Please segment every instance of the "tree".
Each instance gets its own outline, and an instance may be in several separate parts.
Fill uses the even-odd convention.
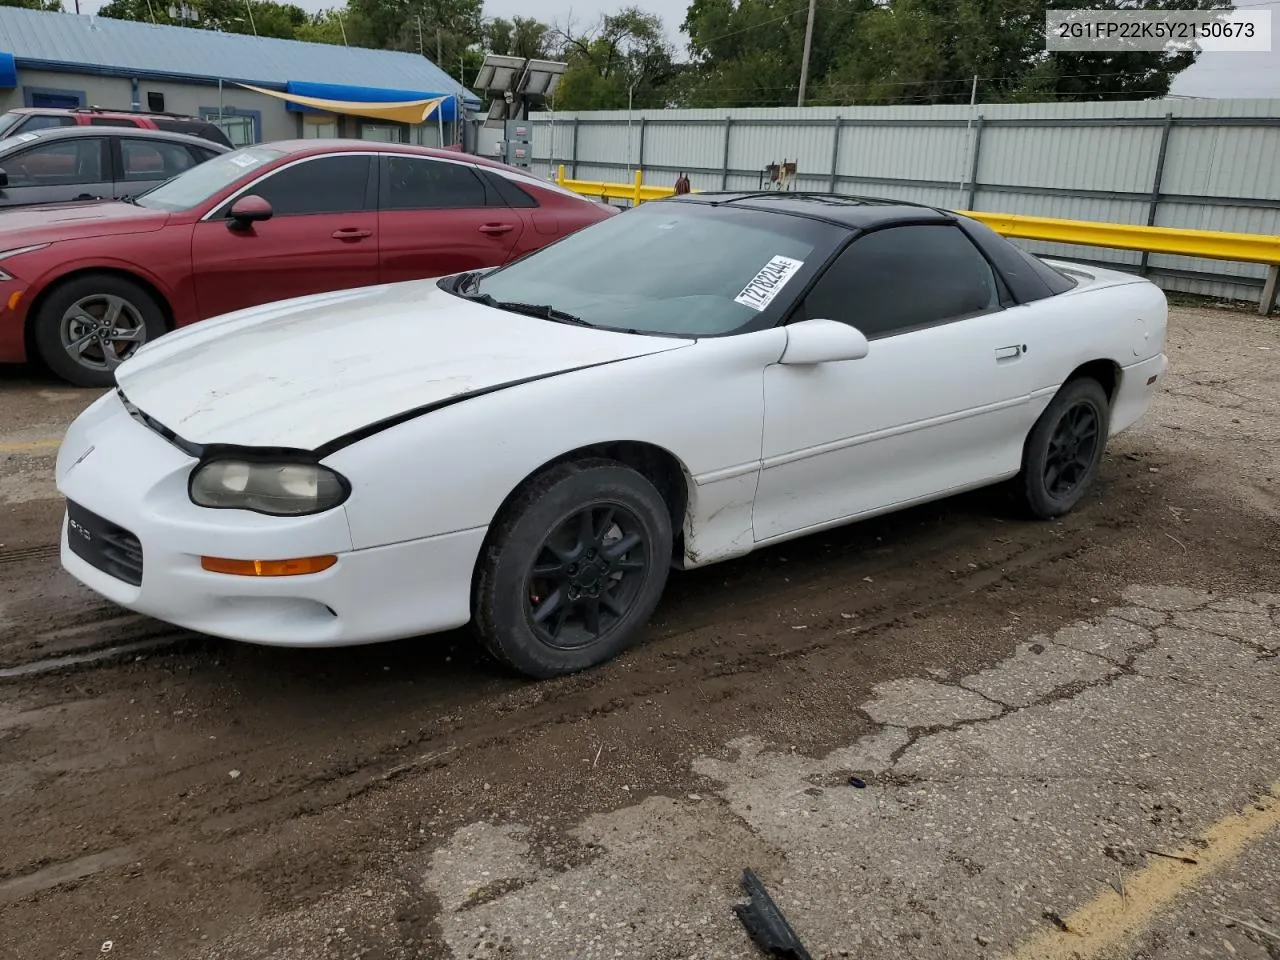
[[[690,105],[731,107],[796,104],[808,6],[796,0],[693,0],[681,26],[690,38],[689,49],[694,66],[688,94]],[[843,50],[866,50],[859,31],[859,15],[874,8],[874,0],[821,0],[817,7],[810,63],[808,89],[810,99]]]
[[[627,7],[612,15],[606,15],[589,31],[578,33],[569,25],[555,31],[559,42],[559,54],[568,65],[555,93],[555,108],[567,110],[620,109],[632,105],[654,107],[668,106],[666,88],[679,72],[674,62],[674,51],[665,37],[661,19],[636,7]]]
[[[60,0],[0,0],[0,6],[5,6],[49,12],[63,12],[63,7]]]
[[[326,9],[310,15],[307,21],[296,28],[293,39],[304,41],[343,45],[347,43],[346,30],[344,20],[346,13],[345,9]]]
[[[516,17],[509,21],[499,17],[485,23],[483,34],[484,45],[488,52],[500,55],[518,56],[528,59],[544,59],[550,57],[554,38],[550,26],[532,18]]]
[[[1082,6],[1083,0],[820,0],[817,9],[807,97],[808,104],[900,103],[967,103],[974,75],[980,77],[979,94],[985,101],[1065,99],[1126,99],[1164,95],[1173,77],[1192,63],[1195,55],[1137,51],[1106,53],[1046,53],[1045,12]],[[797,95],[807,9],[795,0],[692,0],[683,25],[695,67],[686,100],[693,106],[744,106],[794,103]],[[1225,0],[1100,0],[1087,4],[1090,10],[1153,9],[1225,9]]]
[[[185,0],[185,5],[198,11],[199,19],[193,22],[169,16],[169,4],[157,0],[112,0],[97,11],[99,16],[172,25],[182,25],[223,32],[293,39],[300,28],[309,22],[310,17],[301,7],[291,3],[279,3],[272,0],[253,0],[252,5],[240,0]]]
[[[979,96],[985,101],[1140,99],[1165,95],[1174,76],[1194,61],[1194,54],[1136,51],[1084,53],[1046,52],[1045,19],[1048,9],[1072,9],[1076,4],[1041,0],[892,0],[888,5],[864,13],[860,27],[863,42],[858,50],[845,53],[831,71],[820,94],[822,101],[836,103],[912,102],[926,104],[968,102],[973,76],[979,77]],[[1090,11],[1130,9],[1223,9],[1226,0],[1160,0],[1159,6],[1148,0],[1104,0],[1089,5]]]
[[[481,43],[483,37],[482,0],[348,0],[345,23],[350,43],[375,48],[417,52],[430,59],[447,72],[454,73],[470,49]]]

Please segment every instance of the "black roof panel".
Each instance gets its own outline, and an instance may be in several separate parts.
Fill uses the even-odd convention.
[[[947,222],[956,220],[955,215],[929,206],[899,200],[828,193],[779,191],[756,191],[752,192],[703,192],[680,195],[663,201],[719,205],[781,213],[826,221],[857,230],[863,230],[900,222]]]

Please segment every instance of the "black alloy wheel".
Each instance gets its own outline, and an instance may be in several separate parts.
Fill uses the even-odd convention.
[[[1020,498],[1034,516],[1045,520],[1060,517],[1076,507],[1095,481],[1110,432],[1110,406],[1106,392],[1098,381],[1089,377],[1080,377],[1065,384],[1038,419],[1026,441],[1022,470],[1017,480]]]
[[[1079,400],[1062,414],[1050,439],[1045,462],[1043,483],[1050,496],[1059,499],[1069,497],[1088,476],[1096,458],[1097,449],[1100,441],[1098,412],[1088,400]]]
[[[637,640],[662,595],[671,565],[673,530],[669,508],[653,483],[633,469],[611,460],[593,459],[555,465],[527,482],[494,522],[477,565],[473,595],[473,625],[485,649],[500,662],[530,677],[547,678],[584,670],[614,658]]]
[[[546,644],[557,649],[575,650],[594,643],[624,620],[643,590],[647,569],[646,529],[639,519],[621,503],[593,503],[568,516],[546,539],[528,574],[526,589],[526,613],[531,631]]]

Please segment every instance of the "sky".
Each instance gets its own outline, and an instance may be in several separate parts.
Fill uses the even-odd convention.
[[[1171,89],[1172,94],[1185,97],[1280,98],[1280,42],[1273,42],[1271,52],[1204,52],[1192,67],[1176,78]],[[531,16],[564,27],[569,21],[577,29],[586,29],[603,14],[615,11],[632,0],[494,0],[484,0],[485,15],[491,17]],[[689,0],[639,0],[643,8],[661,17],[671,39],[683,53],[687,39],[679,31]],[[1280,34],[1280,0],[1236,0],[1236,9],[1272,9],[1272,34]],[[341,0],[294,0],[305,9],[313,11],[336,5]],[[105,0],[81,0],[81,13],[95,13]],[[70,9],[74,0],[63,0]]]

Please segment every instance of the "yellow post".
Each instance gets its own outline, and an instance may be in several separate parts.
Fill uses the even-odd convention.
[[[565,167],[563,163],[558,165],[557,182],[558,184],[563,186],[565,182]]]
[[[634,188],[634,193],[633,204],[638,206],[641,202],[641,190],[643,182],[643,175],[641,170],[637,169],[635,173]]]

